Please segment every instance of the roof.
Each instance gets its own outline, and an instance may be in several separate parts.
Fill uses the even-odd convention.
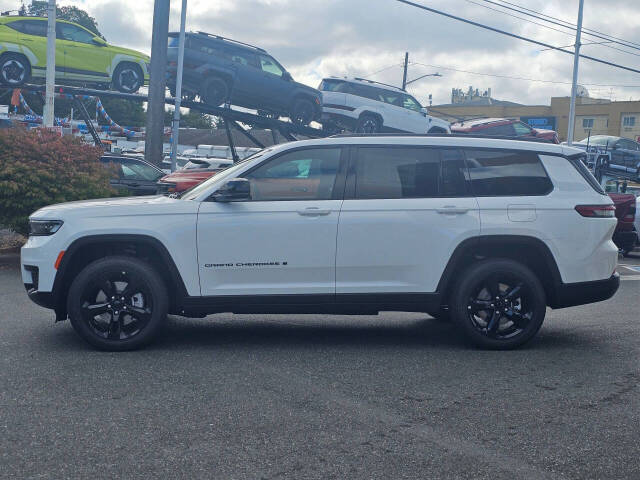
[[[362,78],[356,77],[342,77],[333,76],[322,79],[325,80],[339,80],[347,82],[370,86],[375,86],[389,90],[395,91],[397,92],[406,93],[405,91],[398,87],[391,85]]]
[[[192,31],[187,33],[187,35],[200,37],[205,38],[210,40],[219,41],[232,44],[236,46],[247,48],[266,53],[264,49],[256,46],[222,36],[201,31],[192,32]],[[169,32],[168,36],[174,37],[180,34],[177,32]]]

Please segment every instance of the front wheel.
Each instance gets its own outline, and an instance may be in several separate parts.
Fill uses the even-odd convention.
[[[19,87],[26,83],[28,83],[31,77],[31,66],[28,60],[23,55],[12,53],[6,53],[0,60],[0,83],[6,86],[13,87]]]
[[[365,114],[359,118],[356,127],[356,133],[374,134],[380,132],[382,127],[381,123],[378,118],[372,115]]]
[[[294,103],[291,111],[290,116],[291,121],[295,124],[304,126],[308,125],[312,122],[314,118],[315,110],[313,104],[310,100],[306,99],[297,99]]]
[[[540,328],[544,320],[546,312],[546,299],[544,289],[536,275],[526,265],[507,259],[487,259],[473,265],[462,273],[453,293],[450,311],[453,319],[462,329],[467,338],[480,348],[495,349],[510,349],[518,347],[533,338]]]
[[[132,63],[121,63],[116,68],[113,75],[113,85],[116,90],[125,93],[136,93],[144,83],[144,75],[140,66]]]
[[[226,82],[219,78],[211,78],[205,85],[201,97],[203,103],[215,107],[219,106],[227,101],[229,93],[229,88]]]
[[[68,294],[68,311],[72,326],[83,339],[98,349],[110,351],[120,351],[137,349],[151,342],[158,332],[166,317],[168,306],[168,296],[166,287],[153,267],[138,259],[126,256],[114,256],[97,260],[85,267],[73,281]]]

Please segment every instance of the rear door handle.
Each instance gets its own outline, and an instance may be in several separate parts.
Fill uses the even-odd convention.
[[[436,210],[438,214],[464,214],[466,213],[471,209],[467,208],[459,207],[448,205],[443,207]]]
[[[324,209],[320,209],[316,207],[310,207],[302,210],[298,210],[297,214],[304,216],[325,216],[330,214],[332,210]]]

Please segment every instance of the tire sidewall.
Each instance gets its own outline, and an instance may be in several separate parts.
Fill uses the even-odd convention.
[[[467,338],[474,344],[482,348],[499,350],[515,348],[527,342],[536,335],[543,323],[546,313],[546,298],[543,286],[535,274],[526,266],[513,260],[503,259],[487,259],[469,267],[462,275],[455,288],[450,307],[451,316],[454,322],[460,327]],[[500,272],[516,275],[526,286],[532,297],[531,301],[534,303],[534,314],[524,331],[512,338],[506,339],[493,339],[480,333],[470,320],[467,309],[468,300],[479,281],[488,276]]]
[[[313,121],[314,115],[314,109],[313,104],[310,100],[303,98],[299,98],[294,102],[291,114],[291,121],[296,124],[301,125],[307,125]],[[303,105],[310,113],[309,118],[298,119],[298,112],[302,107]]]
[[[356,133],[380,133],[381,129],[381,125],[378,119],[372,115],[366,114],[359,118],[356,129]],[[375,131],[371,132],[363,132],[364,125],[368,122],[373,122],[375,125]]]
[[[124,93],[136,93],[144,84],[144,75],[141,68],[137,65],[132,63],[120,63],[116,68],[113,75],[113,83],[116,89],[117,90]],[[121,84],[119,78],[122,70],[128,67],[137,72],[139,80],[139,84],[135,90],[124,90]]]
[[[202,100],[205,104],[213,106],[219,106],[224,103],[227,99],[229,92],[229,88],[226,82],[220,78],[214,77],[207,82],[204,88],[204,92]],[[215,85],[221,93],[218,96],[221,98],[211,98],[210,91]]]
[[[21,63],[25,69],[24,79],[19,83],[13,83],[5,82],[1,74],[0,75],[0,84],[9,87],[15,88],[23,85],[26,83],[28,83],[31,77],[31,65],[29,61],[24,56],[12,53],[8,53],[4,55],[0,61],[0,71],[8,61],[13,60],[17,61]]]
[[[135,258],[120,256],[116,257],[108,257],[94,261],[83,269],[75,278],[68,292],[67,305],[70,321],[76,332],[86,341],[98,349],[110,351],[124,351],[139,348],[150,343],[159,332],[165,320],[168,308],[168,296],[165,284],[161,281],[158,273],[149,265]],[[81,298],[85,288],[90,281],[98,276],[104,275],[112,271],[125,271],[130,272],[139,277],[151,293],[153,309],[149,322],[140,333],[129,339],[114,341],[110,341],[95,334],[84,320],[81,309]]]

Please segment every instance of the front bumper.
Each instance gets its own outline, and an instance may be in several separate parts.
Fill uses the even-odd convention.
[[[550,306],[555,309],[587,304],[603,301],[612,297],[618,290],[620,283],[620,278],[619,273],[615,272],[610,278],[602,280],[586,282],[563,284],[556,289],[555,299]]]

